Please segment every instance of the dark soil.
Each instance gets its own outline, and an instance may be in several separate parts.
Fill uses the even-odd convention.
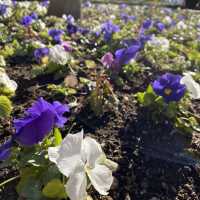
[[[156,124],[148,115],[148,110],[140,109],[136,102],[135,98],[132,93],[143,90],[152,78],[152,75],[145,74],[134,83],[135,87],[131,89],[128,85],[120,91],[115,91],[120,101],[119,109],[112,112],[105,113],[101,118],[96,118],[86,105],[73,110],[71,116],[72,120],[67,124],[70,128],[74,122],[76,122],[71,131],[75,132],[83,128],[85,132],[99,141],[108,157],[115,161],[119,164],[119,168],[114,174],[115,180],[111,190],[109,196],[103,197],[91,190],[92,196],[95,200],[105,199],[103,200],[196,200],[200,199],[200,168],[197,160],[185,153],[185,149],[191,149],[199,153],[200,145],[200,136],[194,133],[194,135],[185,135],[174,130],[172,125],[169,122],[165,121],[160,124]],[[68,103],[68,98],[60,96],[52,97],[52,94],[47,91],[47,84],[54,82],[51,76],[42,76],[34,79],[30,77],[31,64],[23,64],[21,65],[11,65],[7,71],[10,77],[15,80],[19,85],[16,96],[13,100],[14,104],[14,112],[13,116],[18,116],[22,115],[24,111],[37,97],[42,96],[49,100],[59,100]],[[7,184],[0,192],[0,200],[13,200],[18,199],[15,189],[17,181]],[[1,142],[13,132],[11,121],[12,119],[1,120],[1,132],[4,133],[0,136]],[[0,170],[0,180],[1,182],[18,174],[13,168],[5,168]],[[79,95],[79,102],[86,97]],[[199,110],[199,104],[197,103],[194,109]]]

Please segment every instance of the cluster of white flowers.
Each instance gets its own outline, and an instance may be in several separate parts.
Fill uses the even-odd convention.
[[[151,46],[149,47],[154,47],[158,48],[163,51],[168,51],[170,46],[170,44],[169,40],[163,37],[159,37],[153,36],[150,41],[147,42],[147,45]]]
[[[192,76],[194,74],[190,72],[186,72],[188,73],[184,73],[184,77],[181,80],[181,84],[184,84],[186,87],[189,93],[191,98],[194,99],[200,99],[200,85],[194,80]]]
[[[68,195],[71,200],[83,200],[87,199],[87,189],[90,184],[91,183],[98,192],[103,195],[107,195],[113,181],[112,170],[115,170],[117,168],[117,164],[110,160],[106,158],[99,143],[98,143],[93,139],[89,137],[83,138],[83,131],[76,134],[69,134],[65,137],[60,146],[54,147],[50,147],[48,150],[49,159],[56,164],[61,173],[69,178],[66,185],[65,184],[66,191]]]
[[[67,63],[70,58],[70,54],[69,53],[65,51],[64,47],[60,45],[57,45],[53,46],[51,49],[50,47],[49,59],[51,62],[62,65],[68,64]]]
[[[10,91],[14,93],[16,90],[18,86],[17,87],[17,83],[9,78],[6,72],[3,68],[0,68],[0,87],[5,87],[5,88],[10,90]]]
[[[185,21],[181,21],[179,22],[178,22],[176,26],[177,26],[177,29],[182,30],[183,30],[187,29],[187,25],[183,22]]]

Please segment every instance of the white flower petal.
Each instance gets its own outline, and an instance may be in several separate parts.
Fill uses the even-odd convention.
[[[83,138],[83,131],[80,132],[75,134],[69,134],[64,138],[62,142],[58,154],[59,152],[59,156],[57,160],[57,165],[59,169],[64,175],[68,177],[74,170],[77,164],[81,159],[81,149]]]
[[[88,164],[91,168],[95,167],[95,164],[97,160],[101,155],[103,152],[101,147],[99,143],[95,142],[97,141],[89,137],[87,137],[83,140],[83,144],[81,152],[82,160]]]
[[[50,54],[49,52],[50,61],[57,64],[64,65],[67,63],[70,57],[69,53],[65,51],[64,47],[60,45],[55,45],[54,47],[50,48]]]
[[[82,163],[78,163],[78,165],[76,167],[74,172],[70,177],[65,187],[66,189],[66,191],[70,199],[71,200],[84,200],[86,198],[87,194],[86,190],[87,184],[87,178],[84,169],[84,164]]]
[[[60,147],[61,146],[56,146],[58,147],[49,147],[48,150],[48,156],[50,161],[56,163],[57,163],[57,160],[59,156],[59,152],[58,154]]]
[[[87,173],[90,180],[95,189],[102,195],[107,195],[108,193],[108,189],[109,191],[113,181],[112,171],[109,168],[104,165],[96,164],[94,169],[88,170],[87,169]]]
[[[17,88],[17,83],[9,78],[9,77],[4,69],[0,68],[0,86],[2,86],[8,88],[11,92],[15,92],[15,91]]]
[[[195,99],[199,99],[200,97],[200,85],[192,78],[191,74],[187,73],[181,80],[181,84],[185,84],[187,89],[190,94],[191,98]]]

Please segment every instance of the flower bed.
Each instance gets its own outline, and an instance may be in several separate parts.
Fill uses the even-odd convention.
[[[55,199],[87,200],[91,199],[118,200],[126,199],[147,200],[165,200],[169,199],[188,200],[198,200],[200,196],[199,157],[200,133],[200,84],[200,44],[199,40],[200,32],[198,14],[187,10],[160,8],[152,6],[142,6],[129,7],[124,4],[120,5],[94,5],[89,3],[83,4],[83,16],[81,21],[75,21],[71,15],[60,18],[46,15],[49,1],[25,3],[12,1],[1,1],[0,8],[1,15],[0,32],[0,126],[0,173],[0,199],[11,200],[19,199],[32,200]]]

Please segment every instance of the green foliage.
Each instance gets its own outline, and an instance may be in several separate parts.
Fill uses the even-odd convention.
[[[0,96],[0,117],[6,117],[10,115],[12,111],[12,104],[10,100],[9,101],[8,97],[4,96]]]
[[[20,194],[20,196],[26,198],[30,200],[42,200],[42,194],[41,190],[42,184],[38,178],[40,172],[37,168],[33,167],[31,168],[25,168],[21,170],[20,175],[21,178],[19,183],[18,184],[16,189],[17,189],[18,194]]]
[[[61,94],[65,96],[69,96],[73,95],[77,93],[76,89],[68,87],[66,87],[62,85],[49,84],[48,86],[48,90],[49,90],[55,94]]]
[[[62,140],[62,135],[59,129],[58,128],[54,128],[54,145],[57,146],[61,144]]]
[[[67,198],[67,194],[66,194],[64,185],[63,184],[59,179],[52,179],[51,181],[47,183],[47,185],[43,188],[42,192],[45,197],[59,199],[65,199]]]
[[[144,92],[138,92],[137,94],[137,98],[140,104],[144,105],[145,106],[149,106],[154,103],[157,97],[153,90],[152,86],[150,85],[146,88],[148,89]]]
[[[171,121],[174,125],[174,127],[186,133],[191,133],[194,131],[200,132],[200,128],[199,124],[197,120],[197,116],[196,116],[190,112],[189,111],[189,106],[191,102],[189,101],[188,97],[184,98],[183,99],[182,101],[178,102],[173,102],[165,103],[162,97],[156,95],[151,85],[149,85],[145,92],[139,92],[136,94],[138,102],[139,102],[142,106],[147,107],[150,112],[150,114],[155,121],[156,122],[162,121],[165,118]]]
[[[89,104],[92,110],[95,114],[95,115],[99,116],[108,111],[114,108],[114,106],[117,107],[118,101],[118,100],[115,94],[114,94],[112,86],[104,76],[102,74],[97,80],[96,87],[91,93],[88,99]]]
[[[129,64],[124,66],[123,69],[123,74],[125,75],[126,79],[130,80],[131,81],[134,77],[135,74],[139,73],[143,70],[139,64],[136,62],[134,61]]]

